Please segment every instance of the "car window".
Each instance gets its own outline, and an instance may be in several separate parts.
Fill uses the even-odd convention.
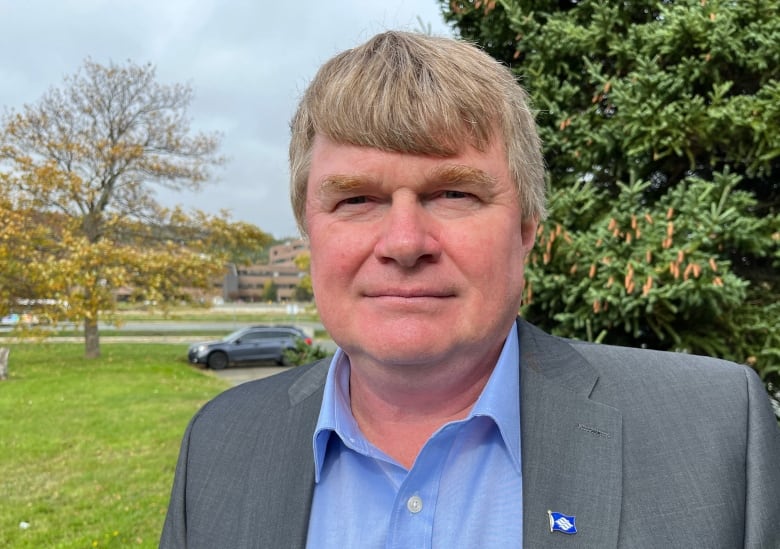
[[[241,341],[246,342],[251,341],[255,341],[261,339],[263,339],[264,335],[260,332],[249,332],[241,336]]]
[[[294,329],[290,328],[291,329],[258,329],[240,330],[227,337],[233,340],[240,339],[240,341],[245,342],[271,339],[292,338],[299,338],[304,337],[301,333]]]

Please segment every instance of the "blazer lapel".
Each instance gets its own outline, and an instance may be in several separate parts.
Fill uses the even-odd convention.
[[[621,506],[622,444],[620,413],[615,409],[588,398],[598,379],[597,372],[565,341],[548,335],[520,319],[518,325],[521,354],[521,433],[523,488],[523,545],[528,548],[577,547],[609,548],[617,546]],[[575,516],[576,534],[567,534],[551,530],[549,511]]]

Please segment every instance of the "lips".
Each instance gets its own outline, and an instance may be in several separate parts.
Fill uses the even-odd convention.
[[[453,297],[456,295],[454,291],[449,289],[426,289],[393,288],[389,289],[381,289],[365,291],[363,295],[370,298],[402,298],[406,299],[429,298],[444,298]]]

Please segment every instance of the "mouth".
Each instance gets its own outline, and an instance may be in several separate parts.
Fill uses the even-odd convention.
[[[455,292],[451,290],[431,289],[383,289],[381,290],[368,291],[364,293],[364,297],[375,298],[389,298],[414,300],[419,299],[439,299],[455,297]]]

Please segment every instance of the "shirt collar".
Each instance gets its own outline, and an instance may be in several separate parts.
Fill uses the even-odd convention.
[[[513,324],[505,341],[494,370],[480,396],[465,421],[475,417],[489,417],[494,421],[519,473],[520,471],[520,418],[519,387],[519,342],[517,334],[516,324]],[[365,439],[352,415],[349,397],[349,379],[350,365],[348,356],[339,348],[332,358],[326,379],[322,404],[313,437],[313,446],[315,470],[315,482],[319,482],[320,475],[331,434],[335,433],[347,447],[364,454],[373,454],[373,448]]]
[[[518,472],[520,474],[520,415],[519,342],[516,324],[513,323],[505,342],[495,368],[480,396],[471,411],[467,419],[480,416],[491,418],[496,424]]]

